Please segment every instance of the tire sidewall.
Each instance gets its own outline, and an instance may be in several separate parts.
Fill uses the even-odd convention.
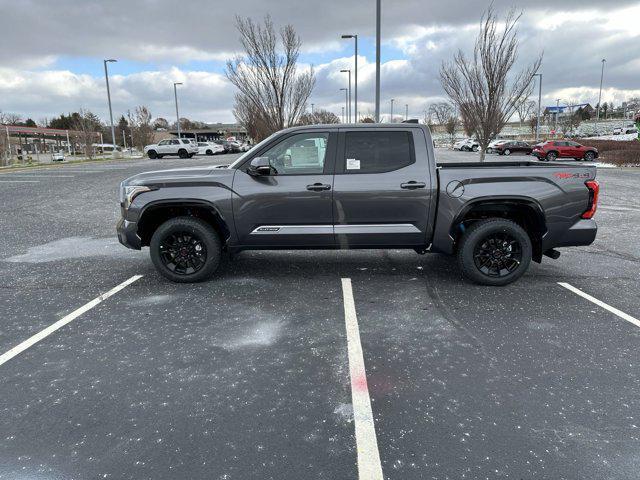
[[[150,253],[151,259],[157,271],[166,278],[174,282],[183,283],[199,282],[210,278],[220,265],[221,255],[221,243],[217,232],[208,224],[200,219],[189,217],[177,217],[167,221],[158,227],[151,238],[150,247]],[[161,260],[160,251],[160,245],[166,236],[181,232],[187,232],[197,237],[205,244],[207,255],[204,266],[198,271],[189,275],[180,275],[173,272],[166,267]]]
[[[532,257],[532,245],[529,236],[524,229],[512,221],[501,219],[489,219],[480,221],[470,227],[463,236],[458,249],[458,262],[464,276],[475,283],[493,286],[504,286],[517,280],[527,271]],[[475,248],[484,238],[493,233],[506,233],[512,236],[520,243],[522,250],[522,260],[520,265],[515,271],[504,277],[491,277],[484,274],[477,268],[473,257]]]

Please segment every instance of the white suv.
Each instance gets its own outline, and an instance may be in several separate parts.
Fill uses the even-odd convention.
[[[144,152],[150,159],[159,158],[169,155],[176,155],[182,158],[192,158],[198,151],[198,146],[192,140],[183,138],[181,139],[166,139],[161,141],[156,144],[149,145],[144,147]]]

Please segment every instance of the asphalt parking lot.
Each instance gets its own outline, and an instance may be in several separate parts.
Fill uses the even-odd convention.
[[[60,328],[16,354],[0,358],[0,479],[377,479],[377,457],[384,479],[573,479],[596,478],[637,479],[640,466],[640,326],[632,321],[640,318],[640,169],[598,169],[601,192],[598,239],[592,246],[564,249],[561,258],[533,265],[518,283],[499,289],[464,283],[451,258],[440,255],[418,255],[411,251],[348,251],[244,252],[228,261],[216,279],[196,285],[172,284],[155,274],[146,250],[136,253],[118,245],[115,235],[118,182],[136,173],[185,165],[228,164],[234,157],[99,162],[0,173],[0,276],[0,357],[56,322]],[[475,159],[475,154],[436,150],[441,162]],[[371,469],[369,476],[358,475],[359,454]],[[354,383],[354,371],[365,375]]]

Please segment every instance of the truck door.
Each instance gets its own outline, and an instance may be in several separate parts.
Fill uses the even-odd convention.
[[[335,169],[333,202],[334,230],[338,246],[344,248],[382,246],[423,246],[427,244],[427,234],[429,223],[429,209],[434,194],[429,163],[429,156],[423,131],[416,128],[378,128],[369,130],[361,128],[341,130]]]
[[[332,204],[333,182],[333,173],[337,132],[314,130],[310,132],[293,133],[281,139],[275,144],[267,145],[252,158],[267,157],[272,168],[270,174],[255,176],[248,174],[249,161],[240,167],[234,177],[232,200],[236,230],[240,245],[258,247],[330,247],[334,245]]]

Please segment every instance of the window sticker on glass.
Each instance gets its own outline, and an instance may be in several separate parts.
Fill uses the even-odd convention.
[[[347,170],[356,170],[360,169],[360,160],[355,159],[351,158],[347,158],[346,161],[346,166]]]

